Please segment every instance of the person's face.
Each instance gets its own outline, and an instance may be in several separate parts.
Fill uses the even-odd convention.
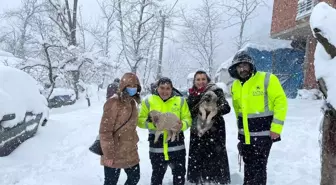
[[[205,86],[209,83],[208,82],[206,74],[197,74],[195,77],[195,84],[196,88],[201,89],[199,88],[205,87],[207,87]]]
[[[171,84],[170,84],[164,83],[166,84],[160,84],[157,89],[159,95],[163,100],[167,100],[170,96],[171,98],[172,92],[172,88]]]
[[[251,68],[249,63],[243,62],[244,63],[239,63],[241,64],[237,65],[237,69],[236,67],[239,76],[243,79],[248,78],[251,73]]]

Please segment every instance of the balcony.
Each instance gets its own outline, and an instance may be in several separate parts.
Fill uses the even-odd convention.
[[[314,6],[318,3],[318,0],[298,0],[298,4],[296,20],[298,21],[299,20],[309,16],[310,15],[312,11]]]

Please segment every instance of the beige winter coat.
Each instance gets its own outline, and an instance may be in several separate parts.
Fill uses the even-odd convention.
[[[139,102],[139,95],[131,97],[127,94],[123,93],[124,89],[128,86],[135,83],[138,87],[138,92],[142,91],[140,85],[138,78],[132,73],[127,73],[121,78],[118,95],[108,99],[104,106],[104,112],[101,121],[99,133],[100,133],[100,141],[103,152],[103,156],[101,158],[101,165],[113,168],[129,168],[134,166],[139,163],[139,158],[137,144],[139,140],[136,129],[138,120],[138,113],[136,105],[136,102]],[[106,160],[113,160],[113,164],[110,166],[108,166]],[[130,117],[130,119],[123,127],[122,124],[126,122]],[[115,132],[120,126],[121,128],[116,132]]]

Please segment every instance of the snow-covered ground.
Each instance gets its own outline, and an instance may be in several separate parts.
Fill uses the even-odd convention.
[[[87,108],[85,103],[76,103],[75,105],[51,111],[50,120],[46,127],[41,127],[35,137],[29,140],[24,143],[8,157],[0,158],[0,185],[99,185],[103,184],[103,169],[100,165],[99,157],[91,153],[88,148],[94,140],[97,134],[102,111],[103,102],[99,101],[93,101],[92,107]],[[289,100],[289,107],[288,114],[283,133],[281,142],[274,144],[270,155],[268,167],[268,185],[314,185],[319,184],[320,173],[319,142],[319,122],[321,115],[320,108],[323,101],[301,100],[298,99],[294,100]],[[232,180],[232,184],[242,184],[243,172],[239,172],[238,167],[236,143],[237,145],[237,134],[236,123],[233,111],[225,116],[227,131],[227,143],[229,158]],[[150,181],[151,169],[148,153],[147,130],[138,129],[138,133],[140,138],[139,149],[141,161],[141,179],[138,185],[148,185]],[[164,180],[165,185],[172,184],[172,178],[171,171],[168,169]],[[126,177],[123,171],[119,183],[121,185],[125,182]],[[189,145],[189,138],[185,144]],[[186,132],[187,139],[190,133]]]

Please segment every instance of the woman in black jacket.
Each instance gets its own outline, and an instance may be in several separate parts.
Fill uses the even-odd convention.
[[[188,103],[191,113],[193,121],[190,137],[190,142],[187,177],[188,182],[199,184],[209,183],[222,184],[230,184],[230,175],[228,159],[226,147],[226,136],[225,123],[222,115],[228,114],[230,111],[230,107],[225,98],[223,90],[215,85],[210,83],[210,77],[203,71],[197,71],[194,76],[193,87],[189,91]],[[199,112],[199,103],[201,98],[206,91],[213,91],[219,98],[217,102],[217,105],[219,109],[217,115],[212,119],[215,121],[212,128],[201,137],[197,135],[196,123]]]

